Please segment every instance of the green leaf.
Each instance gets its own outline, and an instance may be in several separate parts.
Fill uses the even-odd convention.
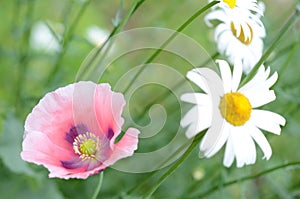
[[[38,178],[34,178],[23,175],[15,175],[8,170],[5,166],[0,173],[0,179],[6,179],[1,181],[0,182],[0,188],[1,198],[10,199],[42,199],[40,198],[47,199],[62,199],[64,198],[62,194],[59,190],[56,184],[54,179],[50,179],[43,175],[39,176]],[[0,161],[0,169],[2,165]]]
[[[9,114],[7,118],[4,122],[4,126],[3,131],[0,136],[0,157],[2,160],[5,166],[14,173],[25,174],[32,176],[36,175],[33,171],[27,164],[27,163],[22,160],[20,156],[22,139],[24,130],[21,121],[14,116],[13,114]]]

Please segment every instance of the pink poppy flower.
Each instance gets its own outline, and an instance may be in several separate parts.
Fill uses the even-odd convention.
[[[97,174],[118,160],[132,155],[137,148],[139,130],[130,127],[116,144],[116,139],[120,133],[124,120],[121,116],[123,108],[126,103],[122,94],[113,92],[108,84],[96,84],[92,82],[78,82],[59,89],[46,95],[31,112],[28,116],[25,122],[25,130],[21,156],[23,160],[45,166],[50,172],[48,177],[55,177],[67,179],[72,178],[80,178],[84,179],[91,175]]]

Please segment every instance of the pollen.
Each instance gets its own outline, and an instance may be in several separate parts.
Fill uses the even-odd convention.
[[[231,22],[231,30],[233,34],[237,39],[243,43],[243,44],[248,45],[252,42],[253,36],[253,31],[250,25],[248,23],[247,25],[250,31],[250,34],[248,35],[246,35],[244,30],[241,26],[241,30],[239,36],[237,33],[237,28],[235,27],[233,22]]]
[[[88,133],[78,135],[75,139],[73,143],[73,148],[75,153],[79,155],[81,159],[94,159],[96,158],[96,154],[99,149],[100,143],[99,138],[95,135],[93,133],[87,132]]]
[[[250,119],[252,107],[247,97],[246,97],[242,94],[238,92],[232,92],[224,95],[221,99],[219,107],[221,114],[225,119],[226,121],[235,126],[241,126],[243,125]]]
[[[225,2],[232,10],[236,5],[236,0],[223,0],[224,4]]]

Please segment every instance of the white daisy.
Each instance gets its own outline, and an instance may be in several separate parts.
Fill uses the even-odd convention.
[[[256,75],[245,85],[238,89],[242,74],[242,62],[236,62],[234,66],[233,75],[227,62],[222,60],[217,60],[220,70],[222,79],[212,70],[205,68],[198,68],[188,72],[187,77],[201,88],[206,93],[189,93],[182,95],[181,100],[195,105],[181,120],[181,127],[187,127],[186,136],[190,139],[203,130],[208,129],[200,145],[200,151],[208,158],[217,153],[222,147],[226,143],[224,159],[223,164],[227,167],[231,166],[235,158],[238,167],[255,163],[256,159],[256,152],[255,141],[264,153],[264,158],[268,160],[271,156],[272,152],[270,145],[260,129],[279,135],[281,131],[280,125],[285,125],[285,119],[278,114],[269,111],[256,109],[259,107],[269,103],[276,99],[275,92],[269,88],[277,81],[278,76],[276,72],[270,77],[270,67],[266,71],[264,66],[261,66]]]
[[[259,19],[259,17],[257,21],[249,16],[241,14],[241,16],[238,20],[234,19],[228,15],[229,14],[222,10],[217,10],[212,12],[206,16],[207,24],[210,20],[217,19],[221,22],[215,29],[214,36],[217,46],[219,53],[227,57],[230,63],[233,64],[236,59],[241,60],[243,64],[243,69],[245,73],[249,73],[262,56],[263,50],[263,39],[266,34],[265,29],[262,23]]]

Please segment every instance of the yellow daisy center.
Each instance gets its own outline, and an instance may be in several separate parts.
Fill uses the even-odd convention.
[[[232,10],[236,5],[236,0],[223,0],[224,4],[225,2]]]
[[[241,31],[239,35],[237,35],[236,27],[235,27],[233,22],[231,22],[231,30],[234,36],[243,43],[243,44],[248,45],[252,42],[253,36],[253,31],[250,25],[248,23],[247,26],[249,27],[250,31],[250,35],[248,36],[246,36],[244,31],[242,27],[241,30]]]
[[[75,139],[73,143],[73,148],[76,154],[80,155],[80,158],[85,159],[90,158],[94,159],[96,158],[95,155],[99,149],[100,143],[99,138],[95,135],[93,133],[87,132],[88,133],[78,135]]]
[[[226,121],[235,126],[241,126],[243,125],[250,119],[252,107],[247,97],[246,97],[242,94],[238,92],[232,92],[224,95],[221,99],[219,107],[221,114],[226,120]]]

